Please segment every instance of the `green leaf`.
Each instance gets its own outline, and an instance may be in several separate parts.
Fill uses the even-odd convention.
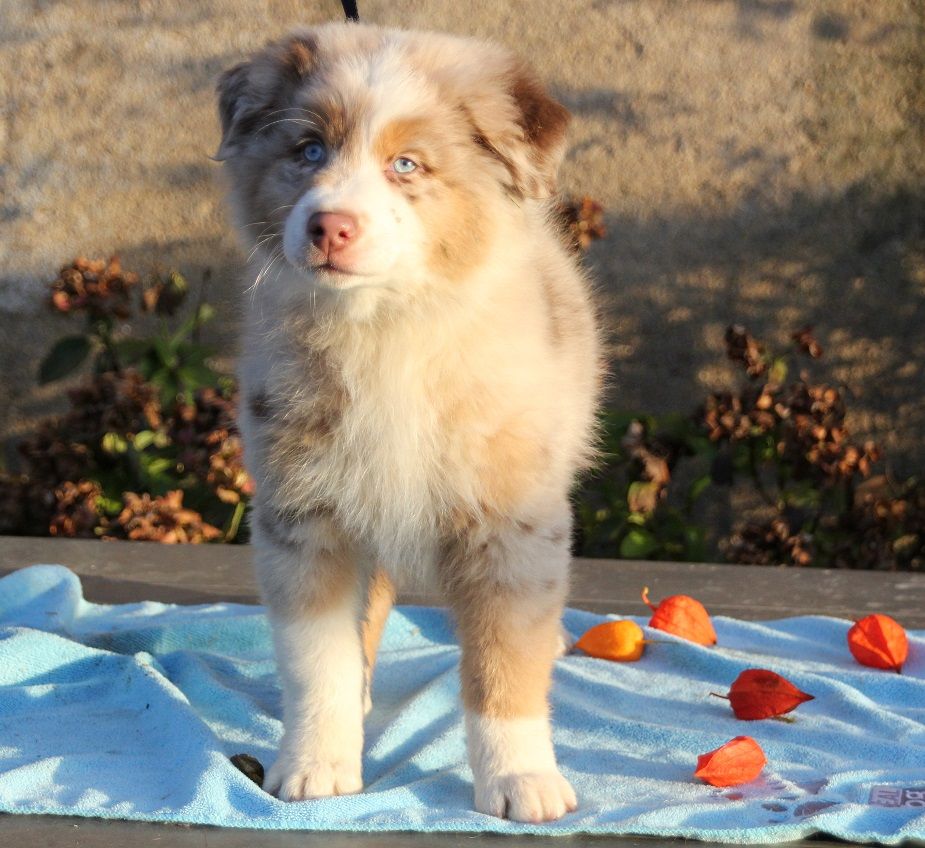
[[[109,516],[116,516],[122,511],[122,503],[121,499],[111,498],[104,495],[99,495],[96,500],[96,507],[98,511]]]
[[[89,355],[92,347],[90,339],[85,335],[68,336],[58,340],[40,364],[38,379],[40,384],[45,384],[61,379],[75,371]]]
[[[637,527],[630,530],[621,542],[619,551],[622,558],[631,559],[645,559],[658,548],[658,544],[654,537],[646,530]]]
[[[209,303],[202,303],[199,307],[196,318],[198,324],[203,324],[213,319],[216,313],[214,308]]]
[[[206,386],[216,386],[218,379],[218,374],[207,366],[190,364],[179,368],[177,374],[182,385],[186,388],[194,390]]]
[[[136,363],[152,351],[152,345],[148,340],[128,338],[114,342],[114,347],[119,360],[124,364],[132,364]]]
[[[666,413],[659,418],[655,429],[659,432],[663,433],[679,441],[684,441],[696,432],[696,428],[689,415],[685,415],[681,413]]]
[[[164,457],[158,457],[148,461],[142,460],[142,465],[148,474],[155,476],[163,475],[174,466],[174,463],[170,458]]]
[[[188,284],[184,276],[174,269],[168,275],[168,282],[175,292],[186,295],[188,289]]]
[[[101,442],[101,446],[103,451],[108,454],[116,455],[125,453],[128,447],[127,441],[121,436],[114,432],[108,432],[103,435]]]
[[[687,503],[689,509],[694,503],[709,486],[712,482],[710,474],[706,474],[693,481],[690,486],[687,493]]]
[[[777,458],[777,442],[772,434],[766,434],[764,438],[759,441],[758,446],[758,458],[763,462],[770,462]]]
[[[659,487],[657,483],[650,481],[635,481],[629,485],[627,493],[627,502],[631,512],[636,512],[648,515],[655,511],[659,500]]]
[[[176,330],[171,338],[171,344],[175,346],[183,342],[194,333],[192,332],[203,324],[211,320],[216,314],[214,309],[209,303],[202,303],[191,317],[190,317]]]
[[[706,554],[706,533],[705,528],[695,525],[688,525],[684,531],[686,546],[686,554],[689,561],[704,561]]]
[[[788,372],[788,367],[785,359],[779,357],[774,359],[768,373],[768,383],[780,386],[785,382]]]
[[[152,445],[157,448],[163,448],[170,444],[170,439],[164,431],[144,430],[134,435],[132,442],[133,447],[138,451],[143,451]]]
[[[174,368],[179,364],[176,349],[178,343],[170,339],[162,337],[158,337],[154,339],[154,346],[158,357],[165,367],[170,368]]]

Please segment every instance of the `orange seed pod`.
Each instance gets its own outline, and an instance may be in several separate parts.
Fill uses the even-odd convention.
[[[593,657],[616,661],[636,661],[642,656],[645,645],[644,632],[635,622],[628,620],[603,622],[591,628],[575,643],[574,647]]]
[[[847,635],[849,649],[856,660],[862,665],[894,670],[899,673],[908,655],[908,640],[904,629],[893,619],[883,614],[874,614],[861,619],[850,628]]]
[[[755,740],[746,736],[738,736],[713,751],[700,755],[694,775],[713,786],[722,787],[734,786],[754,780],[760,773],[767,761],[764,752]]]
[[[648,587],[643,588],[642,599],[653,611],[649,626],[675,635],[701,645],[710,646],[716,644],[717,637],[708,613],[700,602],[686,595],[676,595],[665,598],[656,607],[651,604],[648,598]]]
[[[788,713],[805,701],[813,700],[814,696],[802,692],[787,680],[774,672],[766,669],[747,669],[741,673],[733,683],[727,696],[716,695],[728,699],[736,718],[743,720],[756,720],[770,718]]]

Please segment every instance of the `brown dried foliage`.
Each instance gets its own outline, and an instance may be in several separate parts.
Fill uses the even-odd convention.
[[[56,278],[50,285],[50,304],[54,310],[64,313],[86,310],[95,318],[113,317],[124,319],[131,314],[130,301],[131,292],[138,282],[138,276],[130,272],[124,272],[118,257],[114,256],[107,260],[90,260],[84,257],[77,258],[69,265],[62,267]]]
[[[586,250],[593,241],[603,238],[606,234],[606,229],[604,225],[604,211],[602,205],[588,196],[584,196],[576,199],[572,198],[562,200],[556,208],[556,213],[562,225],[569,248],[576,253]]]
[[[227,399],[214,389],[206,388],[195,393],[193,404],[179,403],[167,432],[177,448],[178,464],[207,482],[224,503],[237,503],[241,497],[253,493],[252,481],[245,471],[243,461],[243,447],[235,424],[236,396]]]
[[[178,273],[169,273],[166,277],[156,276],[146,282],[142,291],[141,302],[143,311],[166,316],[173,316],[185,300],[188,291],[186,281]]]
[[[226,503],[236,503],[253,488],[243,465],[243,449],[234,424],[235,403],[211,388],[198,391],[193,404],[180,404],[165,421],[157,390],[131,370],[98,374],[68,393],[72,408],[61,418],[43,422],[35,433],[18,446],[28,474],[23,476],[0,475],[0,532],[75,537],[122,538],[172,542],[201,542],[216,539],[221,533],[194,510],[183,506],[183,494],[179,490],[157,498],[125,491],[122,495],[124,510],[113,520],[99,512],[96,502],[102,493],[99,484],[89,479],[107,463],[100,450],[103,436],[110,433],[129,440],[143,430],[166,430],[175,443],[179,476],[190,472]]]
[[[52,489],[63,482],[84,479],[97,467],[95,451],[103,434],[111,432],[123,436],[130,436],[147,429],[154,429],[160,425],[161,415],[157,391],[133,371],[105,373],[93,376],[80,386],[68,392],[71,408],[63,417],[43,421],[35,433],[20,443],[19,451],[25,461],[27,474],[34,483],[43,484]]]
[[[82,480],[78,482],[64,482],[54,490],[54,511],[49,521],[48,535],[75,538],[94,538],[101,519],[97,507],[97,502],[102,493],[99,485],[94,481]]]
[[[725,555],[733,562],[756,564],[824,565],[841,568],[918,570],[925,566],[925,487],[913,480],[896,486],[885,475],[865,482],[882,453],[872,441],[854,442],[846,425],[847,408],[842,390],[824,383],[814,384],[803,371],[797,380],[785,386],[773,382],[771,362],[763,347],[741,327],[736,327],[727,331],[727,355],[744,366],[751,381],[740,393],[718,393],[710,395],[696,418],[712,441],[733,450],[770,444],[774,458],[762,460],[776,471],[777,489],[770,501],[776,506],[777,515],[744,523],[725,544]],[[808,326],[791,335],[799,352],[815,359],[824,353]],[[752,478],[762,491],[761,470],[752,453]],[[732,482],[731,461],[727,455],[728,478],[717,482]],[[761,375],[767,376],[764,383],[754,382]]]
[[[183,491],[174,490],[160,497],[130,492],[123,493],[124,507],[118,516],[102,534],[103,539],[127,539],[137,541],[154,541],[168,544],[185,543],[202,543],[221,537],[221,530],[205,522],[197,511],[183,507]]]
[[[871,440],[859,445],[852,442],[845,423],[846,407],[840,389],[824,384],[810,384],[805,373],[788,386],[780,386],[770,380],[761,385],[749,385],[737,394],[726,392],[710,394],[697,416],[713,442],[736,442],[767,434],[774,434],[778,459],[791,467],[795,479],[808,479],[826,487],[859,474],[869,476],[872,464],[880,459],[880,451]],[[751,379],[770,373],[763,347],[741,327],[730,327],[726,334],[727,356],[741,364]],[[812,356],[821,356],[821,348],[806,328],[793,336],[800,349]]]
[[[113,432],[123,436],[133,435],[144,430],[155,429],[161,424],[162,416],[158,392],[155,388],[146,382],[138,372],[131,370],[125,370],[118,372],[107,372],[97,375],[68,393],[72,408],[63,421],[72,440],[79,441],[93,440],[102,433]]]
[[[765,521],[748,522],[740,531],[733,534],[725,549],[726,557],[731,561],[743,564],[769,565],[788,564],[799,566],[807,566],[812,564],[814,556],[813,536],[793,528],[787,518],[780,515]]]
[[[740,325],[733,325],[726,329],[725,339],[727,356],[732,360],[741,363],[744,367],[749,377],[754,379],[766,373],[767,365],[763,347]]]

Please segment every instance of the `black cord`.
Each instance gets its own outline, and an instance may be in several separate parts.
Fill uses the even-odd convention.
[[[359,17],[358,6],[356,0],[342,0],[342,5],[347,21],[359,22]]]

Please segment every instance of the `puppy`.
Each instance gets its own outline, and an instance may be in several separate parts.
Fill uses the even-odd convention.
[[[218,85],[222,159],[236,221],[251,251],[247,315],[240,369],[245,456],[256,485],[251,529],[259,583],[270,615],[284,698],[284,738],[264,788],[288,801],[361,791],[363,728],[376,649],[398,583],[429,580],[442,589],[456,618],[461,646],[462,695],[477,811],[523,821],[553,820],[576,808],[576,795],[557,769],[549,721],[548,694],[567,582],[570,534],[569,491],[576,473],[590,459],[600,370],[599,341],[587,283],[568,254],[549,209],[569,116],[526,67],[504,50],[475,40],[340,23],[296,32],[224,73]]]

